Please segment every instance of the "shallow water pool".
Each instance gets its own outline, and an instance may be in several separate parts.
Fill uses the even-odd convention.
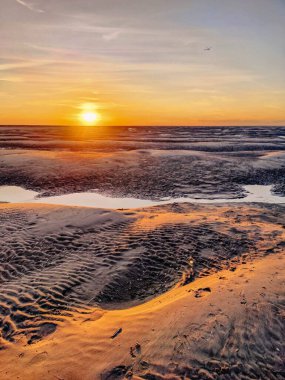
[[[200,199],[188,197],[163,199],[159,201],[130,198],[120,198],[110,197],[94,192],[87,192],[67,194],[66,195],[37,198],[39,193],[16,186],[0,186],[0,202],[19,203],[36,203],[74,206],[116,209],[122,208],[126,209],[146,207],[174,203],[182,203],[186,202],[190,203],[207,204],[232,203],[257,202],[271,204],[285,204],[285,197],[278,196],[271,193],[272,186],[252,185],[243,186],[248,195],[243,198],[237,198],[227,199],[223,198],[217,199]]]

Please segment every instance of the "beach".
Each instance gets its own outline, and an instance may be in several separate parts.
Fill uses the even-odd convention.
[[[282,330],[284,294],[284,220],[282,206],[260,206],[173,205],[126,211],[95,210],[89,208],[3,204],[1,208],[2,252],[1,293],[1,321],[2,331],[1,348],[1,378],[37,379],[42,377],[50,380],[56,376],[63,379],[124,378],[129,373],[138,378],[177,378],[181,375],[197,378],[237,378],[272,374],[268,378],[282,378]],[[256,366],[257,357],[263,366]]]
[[[285,0],[49,0],[0,0],[0,380],[285,380],[285,22]]]
[[[192,157],[186,166],[193,171],[210,161],[235,162],[235,172],[245,173],[244,152],[236,153],[238,158],[220,150],[209,158],[206,152],[195,162],[193,150],[171,155],[157,142],[155,157],[162,157],[169,166],[180,162],[172,182],[173,191],[165,185],[163,172],[158,173],[155,183],[142,180],[149,167],[141,167],[141,178],[135,174],[142,158],[151,154],[136,148],[130,152],[102,151],[95,146],[79,152],[57,146],[40,148],[38,140],[32,148],[6,146],[1,149],[1,182],[5,184],[0,205],[1,264],[0,269],[0,341],[1,379],[148,379],[284,379],[284,268],[285,224],[282,194],[273,191],[284,179],[276,174],[283,170],[282,151],[284,144],[280,143],[278,154],[271,147],[246,163],[262,174],[246,182],[244,177],[227,184],[229,171],[222,176],[219,171],[200,172],[200,180],[208,183],[207,192],[203,186],[199,197],[185,188],[186,182],[177,184],[176,179],[186,172],[184,158]],[[114,173],[120,173],[123,180],[110,184],[108,192],[102,192],[100,181],[93,183],[96,172],[107,168],[111,179]],[[253,186],[267,186],[269,192],[248,198],[241,183],[249,183]],[[79,166],[86,169],[85,176],[69,181]],[[76,195],[76,205],[61,204],[61,198]],[[80,203],[80,193],[84,197],[84,191],[89,191],[90,198],[85,206]],[[116,165],[125,170],[134,181],[127,182]],[[207,178],[218,175],[223,189]],[[131,196],[132,204],[127,200],[123,207],[117,207],[125,196]],[[106,198],[117,202],[105,205]],[[90,197],[95,193],[101,194],[102,198]],[[271,155],[279,157],[273,160],[266,159]],[[60,168],[50,163],[59,162]],[[4,199],[10,193],[12,197]]]

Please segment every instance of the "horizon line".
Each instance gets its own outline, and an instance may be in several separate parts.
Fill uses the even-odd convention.
[[[0,124],[0,128],[3,127],[67,127],[72,128],[72,127],[107,128],[147,128],[145,127],[152,128],[159,128],[163,127],[168,128],[242,128],[251,128],[255,127],[260,128],[267,128],[265,127],[274,128],[285,128],[285,124],[283,125],[261,125],[263,124],[257,125],[213,125],[184,125],[82,125],[60,124],[61,125],[53,124]]]

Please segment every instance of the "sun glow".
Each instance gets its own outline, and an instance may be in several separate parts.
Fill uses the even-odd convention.
[[[97,112],[91,111],[85,111],[80,114],[80,120],[85,124],[96,124],[100,118],[99,114]]]

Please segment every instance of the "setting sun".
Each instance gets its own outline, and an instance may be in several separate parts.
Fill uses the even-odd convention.
[[[285,234],[285,0],[0,0],[0,375],[0,380],[150,379],[243,380],[285,380],[284,320]]]
[[[97,112],[87,111],[89,112],[85,112],[81,113],[80,118],[81,121],[86,124],[93,124],[97,122],[100,118],[99,114]]]

